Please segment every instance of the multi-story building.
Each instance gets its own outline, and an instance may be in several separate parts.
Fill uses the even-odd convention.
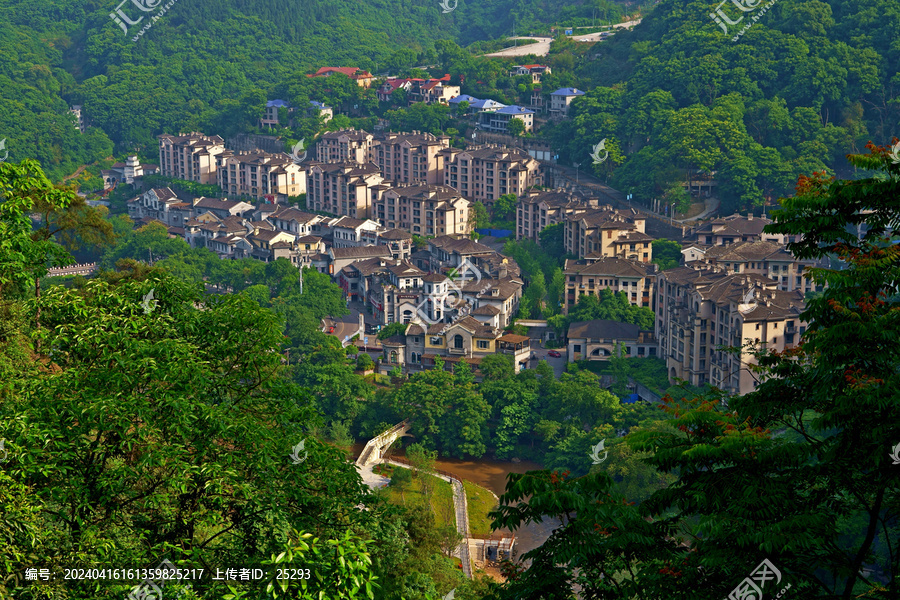
[[[540,241],[540,234],[546,227],[565,222],[568,217],[583,214],[599,206],[597,198],[588,198],[563,190],[558,189],[550,191],[529,190],[519,198],[516,208],[516,240],[529,239],[536,242]]]
[[[562,306],[563,314],[567,314],[578,302],[581,296],[588,295],[599,296],[602,290],[609,289],[615,293],[624,292],[632,305],[651,308],[655,307],[654,296],[658,265],[615,257],[583,260],[566,260],[563,272],[566,280],[566,289]]]
[[[248,196],[258,199],[268,196],[282,197],[297,196],[306,192],[306,174],[303,168],[295,163],[289,155],[281,153],[275,154],[259,151],[226,151],[216,156],[217,184],[227,195]]]
[[[327,229],[330,230],[330,238],[331,246],[335,248],[357,247],[366,245],[364,238],[364,234],[374,234],[380,227],[377,222],[369,219],[356,219],[344,216],[333,220],[327,224]]]
[[[513,105],[500,108],[496,110],[483,111],[479,113],[478,118],[477,127],[488,132],[507,133],[509,124],[512,119],[519,119],[523,122],[525,127],[524,131],[529,132],[533,130],[534,120],[534,111],[528,109],[520,106]]]
[[[817,291],[816,284],[803,272],[808,268],[819,266],[816,261],[796,259],[782,244],[769,241],[744,241],[722,246],[703,247],[696,245],[691,245],[683,251],[686,266],[697,268],[720,266],[728,273],[750,273],[766,276],[777,282],[779,291],[792,291],[797,290],[803,293]]]
[[[713,219],[690,229],[686,234],[688,239],[707,246],[716,246],[732,244],[743,241],[769,241],[784,244],[799,241],[801,236],[793,236],[782,234],[772,234],[762,231],[765,226],[772,223],[770,219],[758,217],[749,214],[745,217],[737,214],[731,216]]]
[[[522,196],[529,188],[542,185],[543,179],[539,162],[522,149],[493,146],[477,146],[463,150],[451,147],[441,151],[444,156],[444,185],[448,185],[458,190],[461,195],[472,201],[480,201],[488,205],[501,196],[510,193]]]
[[[374,204],[373,217],[386,227],[403,229],[417,235],[428,236],[440,236],[472,233],[472,226],[469,220],[469,201],[464,198],[453,188],[436,185],[407,185],[392,187],[382,192]]]
[[[324,123],[326,123],[334,117],[334,112],[332,107],[328,106],[321,102],[315,101],[310,101],[309,106],[306,111],[306,115],[309,117],[322,118]]]
[[[546,65],[530,64],[528,65],[519,65],[513,66],[513,70],[509,72],[510,77],[527,75],[531,76],[533,85],[540,83],[543,75],[552,73],[552,68]]]
[[[75,116],[76,122],[75,127],[82,133],[84,133],[86,125],[86,121],[83,113],[83,109],[82,105],[73,105],[69,111],[69,112]]]
[[[270,128],[274,126],[290,126],[290,121],[289,114],[295,111],[286,100],[276,99],[267,101],[263,116],[260,120],[260,126]],[[287,120],[284,124],[280,122],[279,109],[284,109]]]
[[[782,351],[797,344],[807,325],[799,316],[804,309],[803,293],[797,291],[789,292],[778,290],[778,282],[756,273],[729,273],[719,267],[704,269],[680,267],[660,272],[657,277],[656,335],[660,344],[660,353],[666,360],[670,378],[681,378],[694,385],[708,383],[732,393],[744,394],[753,390],[757,380],[750,366],[755,362],[749,351],[754,348]],[[742,348],[738,356],[728,352],[727,347]]]
[[[313,163],[307,166],[307,206],[312,210],[360,219],[369,219],[372,215],[373,198],[377,198],[383,188],[375,189],[385,181],[375,164],[361,164],[350,161],[337,163]]]
[[[389,78],[376,90],[379,101],[391,101],[393,92],[399,89],[404,89],[407,93],[407,98],[410,103],[421,102],[428,104],[438,103],[447,105],[450,99],[460,95],[460,86],[449,85],[450,75],[448,74],[441,78],[424,79],[416,78]]]
[[[337,131],[325,132],[316,144],[316,160],[324,163],[349,162],[354,162],[358,164],[367,164],[373,161],[374,136],[364,130],[346,129],[341,129]]]
[[[649,263],[652,259],[652,244],[653,238],[645,233],[645,218],[633,209],[615,210],[609,204],[589,211],[566,216],[564,238],[565,251],[581,258],[602,257],[617,257]]]
[[[443,180],[444,156],[440,151],[450,147],[450,136],[438,136],[425,132],[414,131],[410,133],[385,133],[375,136],[372,160],[379,168],[383,177],[395,183],[425,183],[435,185],[441,184]]]
[[[367,71],[354,67],[321,67],[315,74],[307,74],[307,77],[313,78],[316,77],[328,77],[337,73],[343,74],[356,82],[359,87],[370,88],[374,79],[373,75]]]
[[[412,251],[412,234],[407,231],[400,229],[387,229],[380,226],[373,231],[367,229],[361,230],[361,240],[363,245],[371,245],[375,246],[382,245],[388,246],[391,250],[392,256],[395,260],[406,260],[410,258]]]
[[[576,88],[560,88],[550,94],[550,104],[549,109],[551,116],[563,117],[568,116],[570,106],[573,100],[578,97],[582,96],[586,93]]]
[[[217,135],[208,136],[195,132],[187,134],[180,134],[176,136],[165,134],[158,136],[160,141],[160,174],[164,176],[206,184],[217,184],[217,157],[226,151],[224,144],[224,139]]]

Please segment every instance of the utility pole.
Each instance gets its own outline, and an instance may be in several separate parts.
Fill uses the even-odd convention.
[[[573,163],[576,169],[576,186],[579,182],[578,175],[579,171],[578,170],[580,166],[580,163]]]

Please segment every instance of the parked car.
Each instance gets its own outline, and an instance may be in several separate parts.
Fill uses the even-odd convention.
[[[335,327],[334,326],[330,326],[328,330],[329,335],[330,334],[334,333],[335,329]]]
[[[562,356],[561,355],[558,351],[552,350],[548,352],[548,355],[555,358],[559,358]]]

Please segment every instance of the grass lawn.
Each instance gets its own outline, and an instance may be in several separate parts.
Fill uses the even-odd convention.
[[[492,520],[486,514],[496,507],[496,501],[490,491],[471,482],[463,480],[463,484],[466,494],[468,513],[470,531],[470,535],[481,536],[488,536],[491,532],[490,524]]]
[[[421,477],[427,477],[431,482],[433,492],[430,497],[432,512],[435,517],[435,525],[440,527],[448,523],[455,526],[455,512],[452,501],[452,489],[450,483],[432,475],[417,475],[414,472],[411,486],[404,490],[403,500],[400,493],[395,487],[391,486],[384,488],[388,494],[389,501],[396,504],[424,503],[425,499],[421,489]],[[390,465],[379,465],[375,472],[389,478],[393,470],[403,468]],[[470,507],[470,527],[472,517]]]

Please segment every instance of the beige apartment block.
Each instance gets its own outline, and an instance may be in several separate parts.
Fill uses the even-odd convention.
[[[598,207],[598,198],[589,198],[559,189],[550,191],[530,190],[520,197],[516,207],[516,240],[529,239],[539,243],[540,237],[540,232],[549,226],[565,222],[568,217],[584,214]]]
[[[609,204],[584,213],[569,215],[566,219],[564,241],[566,252],[576,255],[581,258],[604,257],[618,257],[648,263],[652,261],[652,244],[653,238],[645,233],[645,218],[633,209],[615,210]]]
[[[438,185],[443,183],[444,165],[444,155],[440,152],[450,146],[450,136],[438,136],[425,132],[414,131],[410,133],[386,133],[376,136],[372,161],[379,167],[384,178],[396,183],[423,183]]]
[[[666,359],[670,379],[681,378],[694,385],[709,383],[731,393],[744,394],[754,390],[758,381],[751,367],[755,362],[749,351],[756,348],[782,351],[797,344],[807,325],[799,316],[804,309],[803,293],[797,291],[780,291],[776,281],[756,273],[729,273],[721,268],[698,269],[679,267],[658,273],[657,280],[656,336],[660,344],[660,356]],[[728,347],[743,348],[738,355],[727,352]]]
[[[465,197],[471,201],[480,201],[488,205],[501,196],[510,193],[522,196],[528,189],[543,184],[543,179],[539,162],[522,149],[487,145],[462,150],[455,148],[448,148],[442,151],[444,155],[444,184],[456,189]]]
[[[363,130],[347,129],[325,132],[316,144],[316,158],[318,162],[328,163],[345,162],[354,162],[358,164],[367,164],[373,161],[373,148],[375,144],[373,135]]]
[[[454,189],[449,187],[436,185],[409,185],[392,187],[383,191],[374,203],[373,217],[386,227],[403,229],[415,235],[428,236],[439,236],[471,233],[472,229],[469,219],[469,202]]]
[[[275,154],[259,151],[226,151],[216,157],[217,183],[228,196],[250,196],[259,200],[268,195],[281,196],[297,196],[306,192],[306,179],[304,168],[294,163],[289,155],[282,153]]]
[[[307,207],[311,210],[324,212],[340,216],[347,216],[357,219],[369,219],[372,215],[373,197],[377,198],[383,188],[382,184],[384,180],[375,164],[360,164],[350,161],[332,164],[314,163],[308,165],[307,192]]]
[[[159,142],[160,174],[164,176],[206,184],[216,184],[217,157],[226,151],[223,138],[217,135],[209,136],[196,132],[186,134],[182,133],[177,136],[166,134],[158,136]]]
[[[654,298],[658,265],[614,257],[596,259],[566,260],[563,272],[567,283],[562,308],[565,315],[576,305],[582,296],[587,295],[600,296],[601,290],[608,289],[615,293],[625,293],[631,305],[651,308],[655,305]]]

